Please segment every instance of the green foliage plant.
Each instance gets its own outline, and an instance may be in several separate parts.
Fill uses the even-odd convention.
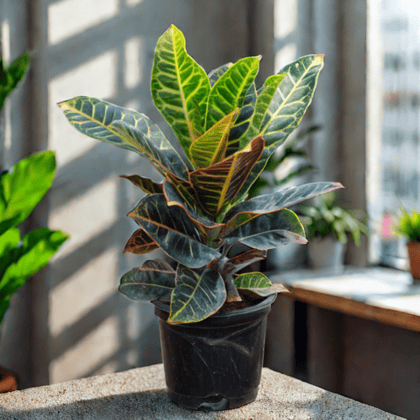
[[[304,224],[309,237],[312,238],[317,237],[324,238],[330,236],[334,237],[344,244],[347,243],[347,233],[351,234],[356,246],[360,245],[361,234],[368,234],[368,228],[366,224],[357,218],[348,211],[336,205],[336,196],[333,191],[318,198],[318,203],[304,207],[302,211],[303,216],[302,220]]]
[[[52,185],[56,167],[55,152],[47,151],[32,155],[22,160],[9,170],[0,175],[0,324],[9,305],[11,296],[32,276],[44,267],[68,237],[65,233],[44,228],[35,229],[25,234],[22,238],[18,227],[31,213]]]
[[[143,114],[91,97],[76,97],[59,104],[70,123],[83,134],[142,155],[162,174],[163,182],[156,182],[138,175],[124,176],[148,194],[128,214],[139,226],[127,243],[124,251],[142,255],[159,247],[177,262],[176,270],[162,260],[148,261],[122,276],[119,291],[133,299],[170,301],[169,323],[188,323],[201,321],[215,313],[226,303],[241,301],[246,294],[262,297],[279,291],[278,285],[274,285],[260,273],[235,274],[250,263],[265,258],[268,249],[294,242],[306,243],[303,226],[294,212],[286,208],[303,200],[341,187],[340,183],[313,183],[246,200],[250,188],[261,173],[270,157],[298,125],[311,101],[323,63],[323,55],[310,55],[300,58],[266,80],[258,90],[254,81],[258,72],[260,57],[247,57],[221,66],[208,74],[187,52],[183,33],[172,25],[158,40],[155,51],[151,82],[151,92],[154,103],[174,132],[187,158],[182,159],[158,127]]]
[[[410,213],[401,205],[401,211],[402,215],[398,219],[398,224],[396,228],[395,227],[395,232],[400,236],[408,238],[409,242],[420,243],[420,213],[414,210]]]

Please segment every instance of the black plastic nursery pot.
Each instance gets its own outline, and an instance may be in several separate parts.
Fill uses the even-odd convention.
[[[267,316],[277,295],[272,295],[255,305],[242,309],[216,314],[201,322],[192,324],[167,324],[170,306],[161,302],[155,302],[155,313],[159,318],[160,336],[166,383],[171,400],[178,405],[195,410],[223,410],[236,408],[248,404],[256,399],[262,371],[266,330]]]

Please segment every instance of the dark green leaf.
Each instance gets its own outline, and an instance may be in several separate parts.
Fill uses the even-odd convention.
[[[149,178],[144,177],[137,175],[129,175],[131,176],[123,175],[119,176],[126,179],[127,179],[146,193],[149,194],[162,194],[163,192],[163,183],[157,183],[152,180]]]
[[[174,323],[187,323],[198,322],[210,316],[219,310],[226,300],[226,289],[222,278],[217,271],[208,269],[200,273],[195,272],[179,264],[176,276],[176,286],[172,295],[170,316],[167,322]]]
[[[196,227],[183,210],[182,208],[173,206],[169,208],[163,195],[152,195],[143,199],[128,216],[133,218],[154,240],[166,253],[180,263],[190,267],[202,267],[220,256],[219,252],[201,243],[201,237]]]
[[[211,88],[221,76],[231,67],[232,67],[233,63],[229,62],[211,71],[208,75],[208,76],[210,83]]]
[[[148,301],[157,300],[170,300],[172,291],[175,286],[175,272],[166,262],[157,260],[158,261],[146,261],[142,267],[135,268],[123,275],[118,289],[121,293],[134,300],[144,300]]]
[[[18,84],[22,81],[28,69],[30,58],[29,53],[25,52],[14,61],[9,67],[7,71],[10,77],[10,81],[9,88],[10,91],[16,88]]]

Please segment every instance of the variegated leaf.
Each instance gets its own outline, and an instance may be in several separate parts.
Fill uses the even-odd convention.
[[[261,136],[251,142],[247,147],[222,161],[210,167],[204,169],[200,169],[190,173],[191,182],[198,195],[202,208],[206,210],[211,217],[215,217],[220,214],[235,196],[240,189],[256,161],[258,160],[264,148],[264,140]]]
[[[303,116],[311,102],[317,83],[320,72],[323,68],[324,62],[322,55],[309,55],[300,58],[294,62],[281,69],[278,74],[286,74],[278,88],[269,107],[260,135],[263,135],[266,142],[266,148],[241,189],[239,195],[245,194],[261,173],[270,157],[281,144],[286,140],[289,135],[299,124]]]
[[[200,234],[196,227],[186,214],[183,209],[174,206],[168,207],[164,195],[151,195],[141,200],[133,211],[127,215],[133,218],[154,240],[166,253],[177,261],[189,267],[197,268],[205,265],[215,259],[220,257],[220,252],[201,243],[201,239]]]
[[[169,301],[175,286],[175,271],[163,261],[151,262],[147,261],[142,267],[135,268],[123,275],[120,281],[120,285],[118,289],[121,293],[130,298],[136,300],[144,300],[149,301],[161,299]]]
[[[241,149],[247,145],[252,139],[259,135],[269,109],[271,103],[279,85],[285,76],[284,74],[280,75],[276,75],[272,76],[267,79],[261,92],[259,92],[257,98],[253,115],[247,130],[241,137],[239,141],[239,148]]]
[[[267,276],[259,272],[249,272],[251,273],[246,273],[238,275],[234,280],[235,286],[239,289],[265,288],[271,287],[272,283]]]
[[[199,231],[210,247],[217,248],[220,244],[217,239],[221,231],[225,228],[225,224],[216,223],[207,217],[203,215],[195,191],[190,184],[183,182],[172,182],[167,178],[164,183],[164,193],[168,206],[178,206],[183,209]]]
[[[248,128],[254,113],[255,106],[257,97],[257,92],[255,82],[251,84],[245,97],[244,102],[239,115],[235,122],[235,124],[232,128],[230,132],[227,152],[227,156],[229,156],[239,150],[240,150],[239,143],[239,139],[245,132]]]
[[[206,168],[219,162],[225,158],[226,152],[228,145],[228,139],[230,131],[239,113],[239,110],[234,110],[219,121],[200,137],[193,142],[190,148],[190,155],[192,163],[196,169],[202,168]]]
[[[303,226],[295,213],[288,209],[284,209],[277,212],[260,215],[241,225],[227,235],[224,242],[229,246],[239,242],[252,248],[256,248],[262,250],[266,250],[290,243],[295,242],[305,244],[307,243]]]
[[[148,194],[162,194],[163,192],[163,183],[157,183],[152,180],[149,178],[143,177],[139,175],[129,175],[131,176],[124,175],[119,176],[126,179],[130,181],[135,185]]]
[[[167,321],[170,323],[187,323],[198,322],[207,318],[219,310],[226,300],[226,289],[222,278],[217,271],[209,269],[205,270],[201,273],[198,273],[180,265],[179,264],[176,276],[176,286],[172,294],[170,316]]]
[[[258,57],[247,57],[239,60],[224,73],[217,81],[211,89],[208,100],[206,115],[206,122],[205,126],[207,130],[224,117],[236,109],[242,107],[246,93],[253,82],[258,72],[260,56]]]
[[[252,272],[239,275],[235,278],[235,286],[243,293],[252,297],[257,298],[266,297],[273,294],[277,293],[288,292],[288,289],[281,284],[272,284],[270,280],[264,274],[257,272]]]
[[[133,234],[128,241],[124,249],[123,253],[129,252],[134,254],[141,255],[152,251],[158,248],[158,246],[154,240],[142,229],[137,229]]]
[[[188,180],[188,169],[184,162],[170,143],[164,136],[160,129],[157,125],[150,126],[147,135],[141,131],[123,121],[115,121],[108,126],[109,130],[117,135],[127,143],[134,145],[139,153],[152,163],[159,171],[165,175],[170,173],[184,180]]]
[[[168,29],[159,39],[156,47],[152,74],[151,87],[152,97],[156,107],[162,114],[175,133],[188,158],[190,145],[193,141],[205,132],[204,116],[208,97],[210,90],[210,82],[203,68],[197,64],[185,49],[185,39],[181,31],[172,24]]]
[[[292,187],[284,188],[276,192],[271,193],[258,196],[239,204],[231,209],[226,216],[227,231],[231,231],[259,214],[270,213],[278,211],[296,204],[303,201],[314,197],[343,187],[340,183],[323,182],[305,184],[297,187]]]
[[[216,82],[229,68],[233,66],[233,63],[229,62],[211,71],[208,75],[210,83],[211,88]]]
[[[267,253],[265,250],[251,249],[235,256],[229,259],[224,265],[222,274],[223,278],[227,277],[229,274],[233,274],[241,270],[252,263],[265,259],[267,257]]]

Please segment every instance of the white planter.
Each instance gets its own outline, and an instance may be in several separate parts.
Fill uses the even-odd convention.
[[[308,254],[311,266],[314,268],[333,267],[339,267],[343,266],[344,260],[345,245],[336,239],[329,237],[324,238],[314,238],[308,242]]]

